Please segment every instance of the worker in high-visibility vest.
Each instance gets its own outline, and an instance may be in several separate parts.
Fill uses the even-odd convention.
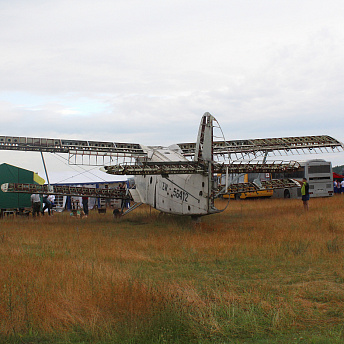
[[[309,208],[308,202],[310,197],[309,194],[309,185],[306,178],[303,178],[301,189],[302,200],[303,202],[304,208],[307,212]]]

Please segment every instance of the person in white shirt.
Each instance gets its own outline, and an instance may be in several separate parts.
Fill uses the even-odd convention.
[[[344,195],[344,178],[341,183],[341,193],[343,193]]]
[[[42,210],[42,214],[43,216],[46,209],[48,210],[48,214],[49,216],[52,215],[52,209],[53,203],[55,199],[55,196],[53,195],[47,195],[43,197],[43,200],[44,206]]]
[[[46,198],[51,202],[50,209],[51,211],[51,215],[53,215],[53,210],[55,198],[55,195],[50,195]]]
[[[34,218],[36,214],[38,217],[40,213],[41,203],[40,195],[38,194],[33,194],[31,195],[32,213]]]

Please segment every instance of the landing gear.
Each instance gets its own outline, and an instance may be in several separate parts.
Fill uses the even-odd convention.
[[[200,223],[201,221],[202,216],[195,215],[191,215],[191,218],[194,223]]]

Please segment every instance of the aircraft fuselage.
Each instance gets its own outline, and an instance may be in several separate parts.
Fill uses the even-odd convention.
[[[167,176],[156,175],[136,176],[135,179],[136,189],[140,197],[142,202],[150,205],[156,209],[163,212],[184,215],[203,215],[211,213],[209,198],[209,187],[208,176],[197,174],[176,174]],[[147,148],[148,160],[154,162],[183,161],[188,161],[177,149],[160,147]]]

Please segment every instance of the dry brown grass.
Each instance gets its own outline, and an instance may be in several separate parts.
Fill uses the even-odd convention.
[[[68,214],[57,214],[52,218],[27,219],[21,218],[1,220],[0,243],[0,332],[6,336],[17,334],[44,335],[51,333],[71,333],[81,329],[92,338],[104,339],[108,336],[126,338],[146,334],[148,343],[156,333],[165,333],[166,341],[175,342],[178,331],[191,340],[208,338],[210,342],[220,338],[254,338],[300,332],[312,333],[316,330],[332,339],[341,338],[344,300],[344,218],[342,212],[344,197],[311,200],[309,213],[304,212],[300,200],[279,200],[233,201],[224,213],[206,217],[201,224],[195,224],[188,218],[158,215],[156,211],[143,207],[119,221],[113,220],[111,214],[92,214],[86,219],[71,218]]]

